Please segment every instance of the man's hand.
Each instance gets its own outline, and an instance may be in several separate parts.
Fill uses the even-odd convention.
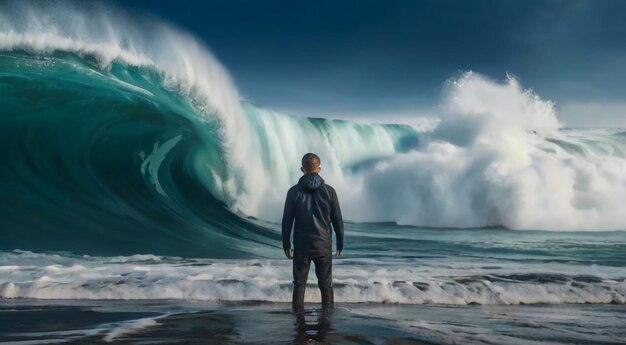
[[[336,256],[339,257],[341,253],[342,250],[337,250],[336,252]]]
[[[292,252],[292,250],[290,249],[284,249],[285,254],[288,259],[293,259]]]

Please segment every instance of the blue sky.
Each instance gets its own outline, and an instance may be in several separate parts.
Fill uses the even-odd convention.
[[[577,1],[546,0],[542,1],[475,0],[471,1],[248,1],[240,0],[218,1],[186,1],[154,0],[119,2],[122,7],[162,18],[191,33],[204,42],[227,68],[243,97],[268,108],[301,115],[333,117],[391,117],[413,116],[425,113],[439,102],[444,82],[464,71],[472,70],[498,80],[504,79],[507,72],[517,76],[524,87],[534,89],[542,98],[554,100],[562,121],[573,127],[600,126],[626,126],[626,1],[613,0]]]

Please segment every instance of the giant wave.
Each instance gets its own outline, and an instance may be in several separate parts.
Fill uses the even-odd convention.
[[[578,130],[561,128],[554,104],[523,88],[513,76],[499,83],[471,71],[447,82],[446,92],[435,112],[439,116],[432,127],[299,117],[281,114],[242,100],[229,76],[204,45],[186,33],[154,20],[133,20],[110,9],[53,4],[35,6],[11,3],[0,6],[0,146],[5,154],[2,164],[0,221],[3,229],[2,249],[67,250],[104,255],[146,252],[168,255],[223,257],[261,255],[269,248],[279,246],[279,235],[245,218],[252,217],[270,221],[278,221],[286,189],[299,177],[298,162],[303,152],[316,151],[323,158],[322,173],[342,197],[345,219],[355,222],[393,222],[403,225],[464,228],[501,225],[513,229],[572,230],[626,230],[626,221],[622,215],[626,201],[626,131],[619,129]]]

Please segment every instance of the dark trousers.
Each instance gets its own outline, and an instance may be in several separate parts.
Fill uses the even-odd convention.
[[[306,285],[311,261],[315,263],[315,272],[318,280],[318,284],[322,298],[322,309],[327,310],[334,307],[334,294],[332,286],[332,252],[315,254],[304,254],[294,251],[293,264],[293,292],[292,307],[294,311],[299,312],[304,311],[304,298]]]

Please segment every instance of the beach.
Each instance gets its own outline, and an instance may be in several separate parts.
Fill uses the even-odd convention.
[[[30,301],[4,301],[0,302],[0,342],[20,344],[71,343],[134,343],[139,344],[160,343],[203,344],[399,344],[546,344],[621,344],[626,338],[626,332],[623,327],[626,311],[623,306],[598,305],[463,306],[411,305],[364,303],[337,303],[336,307],[325,319],[317,304],[307,304],[304,324],[298,322],[287,303],[240,302],[236,303],[210,303],[198,301],[55,301],[46,300]]]

